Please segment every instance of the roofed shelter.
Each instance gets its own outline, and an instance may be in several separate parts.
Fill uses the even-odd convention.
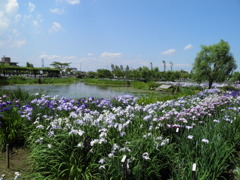
[[[164,85],[164,84],[155,89],[158,91],[162,91],[172,89],[174,87],[171,85]]]

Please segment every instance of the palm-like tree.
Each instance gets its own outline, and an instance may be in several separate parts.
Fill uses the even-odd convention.
[[[164,73],[166,70],[166,61],[165,60],[161,61],[163,62],[164,68]]]

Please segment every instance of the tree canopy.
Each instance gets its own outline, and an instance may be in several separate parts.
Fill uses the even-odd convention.
[[[113,78],[113,76],[111,72],[112,71],[110,71],[106,69],[98,69],[97,72],[99,78]]]
[[[192,71],[193,74],[193,78],[198,82],[208,81],[209,85],[209,90],[212,86],[213,82],[222,82],[226,80],[233,72],[237,67],[237,66],[232,54],[230,52],[230,47],[228,43],[222,40],[221,39],[219,43],[208,46],[201,45],[201,51],[198,53],[194,63]]]
[[[26,63],[26,67],[34,68],[33,64],[32,64],[28,62]]]
[[[68,68],[71,63],[63,63],[55,61],[51,64],[50,65],[54,67],[55,67],[55,68],[60,70],[61,71]]]

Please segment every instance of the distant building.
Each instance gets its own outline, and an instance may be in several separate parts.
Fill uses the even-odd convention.
[[[3,56],[2,59],[2,61],[0,61],[1,64],[9,64],[11,66],[17,66],[18,62],[11,62],[11,58],[9,57],[7,57]]]
[[[70,71],[76,73],[77,72],[77,68],[69,68],[72,70]]]

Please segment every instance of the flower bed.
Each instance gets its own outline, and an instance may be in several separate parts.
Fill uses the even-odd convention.
[[[4,129],[14,128],[15,132],[20,132],[21,137],[25,137],[31,151],[31,159],[34,169],[34,176],[51,179],[122,179],[191,179],[193,175],[198,179],[217,179],[226,171],[240,140],[239,131],[240,133],[239,102],[240,98],[238,93],[223,93],[219,89],[206,90],[193,96],[188,96],[168,101],[145,105],[136,104],[136,98],[128,95],[115,97],[114,99],[96,99],[92,97],[75,100],[62,98],[61,99],[53,98],[44,95],[26,103],[22,104],[17,101],[8,102],[7,97],[0,98],[0,124],[1,130],[0,139],[6,139],[1,143],[14,142],[20,137],[6,138],[10,133]],[[196,175],[192,171],[192,164],[196,164]],[[8,119],[13,119],[9,125],[3,125]],[[15,122],[19,126],[12,126]]]

